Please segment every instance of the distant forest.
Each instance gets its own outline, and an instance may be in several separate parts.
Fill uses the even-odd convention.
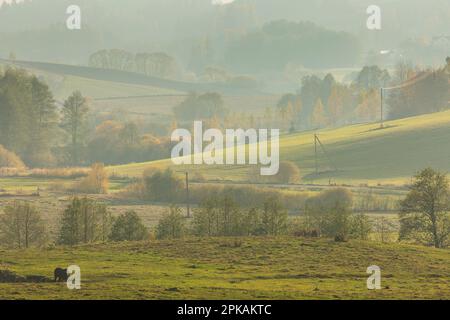
[[[65,63],[88,64],[87,57],[93,52],[104,49],[120,48],[132,52],[166,52],[180,61],[182,65],[195,71],[199,63],[196,59],[201,58],[200,65],[223,64],[252,71],[268,60],[270,69],[284,67],[287,60],[311,67],[325,67],[336,62],[337,66],[364,63],[365,56],[370,52],[385,49],[401,51],[418,64],[437,65],[449,49],[438,37],[449,36],[445,31],[450,29],[450,3],[446,0],[436,0],[430,3],[419,0],[377,1],[383,9],[383,26],[381,31],[371,32],[366,28],[366,8],[373,2],[368,0],[351,0],[345,1],[325,0],[317,3],[303,0],[238,0],[228,6],[212,6],[210,0],[132,0],[125,3],[119,0],[109,0],[107,6],[92,0],[35,0],[12,6],[3,5],[0,9],[0,56],[6,57],[13,50],[20,60],[41,60]],[[73,33],[65,28],[66,7],[77,3],[82,9],[82,30]],[[427,21],[418,21],[412,14],[412,10],[428,17]],[[265,50],[254,57],[248,54],[253,49]],[[282,38],[279,31],[289,31]],[[293,23],[281,23],[282,19]]]

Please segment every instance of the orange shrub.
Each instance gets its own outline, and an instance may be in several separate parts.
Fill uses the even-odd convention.
[[[96,194],[106,194],[108,191],[109,183],[109,179],[103,163],[97,163],[93,164],[89,173],[87,177],[83,178],[80,182],[77,189],[81,192],[85,193]]]

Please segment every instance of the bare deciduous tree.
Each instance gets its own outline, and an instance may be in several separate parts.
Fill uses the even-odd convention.
[[[45,240],[45,227],[38,211],[28,203],[22,203],[16,202],[13,206],[9,206],[4,209],[4,214],[0,216],[0,238],[5,245],[17,248],[28,248],[34,245],[41,245]]]

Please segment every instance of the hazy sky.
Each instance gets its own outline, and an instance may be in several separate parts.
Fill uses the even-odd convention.
[[[224,5],[229,4],[235,1],[236,0],[211,0],[213,5]],[[26,1],[24,0],[0,0],[0,7],[5,3],[6,3],[10,4],[14,2],[18,3]]]

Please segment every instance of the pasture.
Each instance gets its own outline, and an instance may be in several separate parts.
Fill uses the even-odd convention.
[[[0,266],[21,275],[39,275],[51,278],[54,267],[75,264],[81,266],[82,290],[69,291],[63,283],[0,283],[0,299],[246,299],[448,299],[450,295],[448,283],[450,276],[450,251],[402,244],[383,244],[371,242],[353,241],[346,243],[338,243],[325,239],[309,239],[287,237],[283,238],[234,238],[200,239],[194,238],[166,241],[150,241],[145,243],[103,244],[67,248],[61,247],[42,250],[0,250]],[[374,291],[366,289],[366,268],[376,264],[382,269],[382,289]]]

